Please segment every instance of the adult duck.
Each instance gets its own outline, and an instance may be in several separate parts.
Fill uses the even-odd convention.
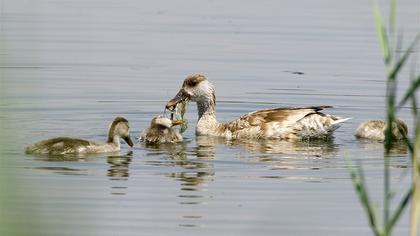
[[[240,139],[244,138],[261,139],[294,139],[328,138],[342,123],[350,118],[343,119],[339,117],[323,113],[320,111],[326,108],[331,108],[331,106],[290,107],[259,110],[245,115],[236,120],[226,123],[219,123],[216,118],[216,113],[215,109],[216,103],[215,90],[213,86],[204,75],[199,74],[195,74],[187,77],[184,81],[181,88],[174,98],[167,103],[166,108],[170,110],[174,110],[178,103],[192,101],[197,103],[198,113],[198,121],[196,127],[196,135],[203,135],[223,137],[229,139]]]
[[[164,116],[157,116],[152,119],[149,127],[144,130],[140,135],[139,139],[141,142],[157,144],[162,143],[175,143],[183,141],[181,134],[176,130],[172,127],[184,123],[180,120],[171,120]]]
[[[26,153],[37,154],[62,155],[67,154],[86,154],[101,153],[116,152],[120,150],[120,137],[131,147],[134,145],[130,137],[128,121],[123,117],[116,117],[111,124],[109,128],[108,134],[108,138],[106,143],[99,143],[92,141],[82,139],[66,137],[60,137],[43,140],[28,146],[25,148]]]

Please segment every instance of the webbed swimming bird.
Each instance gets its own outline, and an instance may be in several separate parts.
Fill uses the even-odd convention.
[[[358,138],[370,139],[374,140],[383,141],[385,140],[385,134],[387,127],[385,122],[381,120],[370,120],[360,124],[356,131],[355,136]],[[400,119],[396,119],[392,125],[392,140],[400,140],[407,136],[408,130],[406,123]]]
[[[30,145],[25,148],[26,153],[37,154],[62,155],[65,154],[85,154],[102,153],[115,152],[120,150],[120,137],[131,147],[134,145],[130,137],[129,126],[128,121],[123,117],[116,117],[111,124],[109,128],[108,134],[108,138],[106,143],[99,143],[92,141],[75,138],[65,137],[60,137],[44,140]]]
[[[219,123],[216,118],[215,106],[216,106],[215,90],[213,86],[204,75],[199,74],[195,74],[187,77],[184,81],[182,87],[174,98],[167,103],[166,108],[170,110],[174,110],[177,104],[183,102],[192,101],[197,103],[198,113],[198,119],[196,129],[196,135],[203,135],[223,137],[229,139],[253,138],[258,139],[288,139],[293,140],[300,139],[323,138],[329,137],[338,127],[339,129],[341,123],[349,119],[326,114],[320,111],[326,108],[331,108],[331,106],[290,107],[259,110],[245,115],[236,120],[226,123]]]
[[[139,140],[143,142],[150,143],[156,143],[154,144],[163,143],[174,143],[183,141],[183,138],[180,133],[176,130],[171,127],[184,123],[180,120],[171,120],[163,116],[157,116],[152,119],[149,127],[144,130],[140,135]]]

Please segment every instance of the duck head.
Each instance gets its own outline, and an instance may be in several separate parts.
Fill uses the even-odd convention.
[[[205,76],[200,74],[194,74],[187,77],[184,81],[182,87],[173,99],[172,99],[166,104],[166,108],[170,110],[174,110],[177,104],[187,101],[193,101],[199,103],[207,102],[211,101],[215,104],[215,96],[214,89],[213,85],[209,82]]]
[[[170,128],[177,125],[183,124],[183,121],[181,120],[171,120],[168,118],[164,116],[156,116],[158,117],[154,117],[151,121],[150,127],[152,128],[156,128],[163,129]]]
[[[128,122],[128,120],[123,117],[116,117],[112,123],[111,123],[108,136],[108,142],[119,142],[118,137],[122,138],[130,147],[133,147],[133,143],[130,136],[130,128]]]

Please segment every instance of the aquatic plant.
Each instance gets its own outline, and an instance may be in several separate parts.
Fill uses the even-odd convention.
[[[396,114],[405,104],[410,103],[412,115],[414,119],[414,134],[413,138],[405,137],[404,140],[408,148],[410,154],[412,166],[412,184],[403,196],[395,209],[391,210],[391,201],[393,197],[390,181],[390,152],[393,145],[392,134],[392,126],[389,125],[385,132],[384,171],[384,184],[383,217],[381,225],[378,214],[375,210],[369,197],[363,171],[361,167],[354,167],[348,158],[348,167],[352,181],[361,203],[365,210],[368,217],[369,224],[375,235],[382,236],[386,236],[391,235],[393,229],[405,209],[411,201],[410,226],[410,235],[413,236],[417,235],[420,207],[420,163],[419,159],[420,139],[420,117],[417,110],[416,92],[420,86],[420,74],[416,78],[414,69],[411,74],[411,83],[400,102],[396,104],[396,92],[398,76],[417,44],[420,38],[420,34],[417,35],[409,46],[401,56],[396,52],[401,50],[402,41],[401,37],[396,37],[396,0],[391,0],[390,5],[389,22],[388,31],[385,26],[378,3],[375,1],[374,12],[375,26],[387,72],[386,89],[386,124],[392,124],[396,118]]]

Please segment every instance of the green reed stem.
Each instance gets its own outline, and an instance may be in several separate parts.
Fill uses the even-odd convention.
[[[412,199],[412,206],[410,220],[410,236],[416,236],[419,222],[420,212],[420,165],[419,161],[420,147],[420,118],[417,111],[416,91],[420,86],[420,75],[412,80],[412,84],[396,107],[397,77],[420,39],[420,34],[418,34],[403,55],[399,58],[396,52],[394,56],[394,50],[401,50],[402,40],[401,36],[395,42],[396,20],[396,0],[390,0],[390,10],[389,35],[387,31],[377,1],[374,2],[374,12],[375,26],[387,71],[386,90],[386,119],[387,127],[385,131],[384,156],[384,192],[383,215],[382,225],[378,224],[375,212],[368,195],[362,168],[360,166],[356,171],[349,159],[347,165],[357,194],[361,203],[365,210],[368,217],[369,224],[373,231],[374,235],[389,236],[402,214],[404,210]],[[412,109],[412,113],[416,121],[415,128],[415,137],[413,142],[404,134],[404,140],[409,150],[413,165],[412,184],[393,212],[391,208],[392,195],[391,186],[390,154],[393,143],[392,125],[396,118],[396,112],[409,101],[411,102]]]

